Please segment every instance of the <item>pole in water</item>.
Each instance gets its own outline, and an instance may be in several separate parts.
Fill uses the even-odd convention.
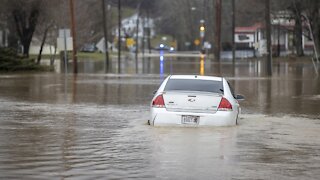
[[[220,58],[221,42],[221,0],[215,0],[216,17],[215,24],[216,22],[215,33],[215,47],[214,45],[215,51],[214,49],[215,53],[214,54],[217,61],[220,62]]]
[[[265,0],[265,16],[266,30],[267,48],[267,53],[268,51],[267,58],[266,66],[267,74],[268,76],[272,76],[272,58],[271,41],[271,28],[270,11],[270,0]]]
[[[121,73],[121,61],[120,63],[121,59],[121,0],[118,0],[118,73]]]
[[[235,0],[232,0],[232,57],[233,67],[235,64],[235,52],[236,48],[235,41]]]
[[[102,4],[103,18],[103,26],[104,36],[105,44],[104,42],[105,48],[105,72],[108,72],[109,66],[109,58],[108,37],[108,27],[106,15],[105,2],[105,0],[102,0]]]
[[[71,22],[71,27],[73,42],[73,48],[72,52],[73,62],[73,73],[77,74],[76,73],[78,72],[77,67],[77,57],[76,36],[75,25],[74,8],[74,0],[70,0],[70,6]]]
[[[139,31],[139,14],[138,12],[136,23],[137,30],[136,33],[136,42],[135,57],[135,63],[136,73],[138,73],[138,49],[139,45],[138,41],[139,41],[138,37]]]
[[[68,62],[67,57],[68,59],[67,54],[67,40],[66,33],[66,29],[64,28],[63,32],[64,30],[64,59],[65,69],[65,73],[66,75],[68,73],[67,60]]]

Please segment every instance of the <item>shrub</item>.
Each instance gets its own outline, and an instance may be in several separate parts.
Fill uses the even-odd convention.
[[[18,54],[16,51],[16,50],[9,48],[0,48],[0,71],[17,71],[36,70],[42,70],[49,69],[39,65],[37,65],[33,59],[26,58],[22,56],[18,55]]]

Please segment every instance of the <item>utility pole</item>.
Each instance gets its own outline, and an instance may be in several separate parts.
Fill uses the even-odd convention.
[[[106,70],[105,70],[107,73],[110,67],[109,66],[109,56],[108,39],[108,27],[106,15],[105,2],[105,0],[102,0],[102,4],[103,18],[103,30],[104,34],[105,46],[105,60]]]
[[[142,3],[142,2],[138,4],[137,9],[137,13],[136,28],[136,42],[135,57],[135,61],[136,61],[135,63],[136,73],[138,73],[138,60],[139,44],[139,26],[140,20],[139,22],[140,12],[140,7]]]
[[[279,20],[277,27],[277,56],[280,57],[281,51],[280,40],[280,36],[281,30],[280,32],[280,27],[281,25]]]
[[[144,58],[145,52],[145,19],[143,16],[142,23],[143,34],[142,41],[142,50],[143,56]]]
[[[69,3],[70,1],[70,7],[71,21],[71,25],[73,41],[73,49],[72,53],[73,61],[73,73],[76,74],[78,73],[77,64],[77,55],[76,38],[75,24],[74,9],[74,0],[70,0]]]
[[[232,0],[232,61],[234,66],[235,64],[235,52],[236,48],[235,39],[235,0]]]
[[[118,73],[121,73],[121,0],[118,0]]]
[[[68,72],[68,61],[67,46],[67,39],[66,32],[66,28],[63,29],[64,39],[64,60],[65,68],[64,66],[65,70],[65,74],[69,73]]]
[[[200,49],[202,53],[203,52],[205,55],[206,53],[206,47],[204,46],[205,44],[205,32],[206,28],[205,24],[206,20],[205,22],[206,16],[205,18],[206,12],[206,10],[207,0],[203,0],[202,15],[202,19],[200,21],[200,47],[201,45]]]
[[[220,58],[221,42],[221,0],[215,0],[215,10],[216,8],[215,20],[216,24],[215,29],[215,38],[214,45],[215,43],[214,50],[214,54],[217,61],[220,62]]]
[[[138,71],[138,60],[139,44],[139,36],[138,38],[139,34],[139,11],[138,9],[136,24],[136,46],[135,53],[136,69],[136,74]]]
[[[148,8],[147,10],[147,22],[148,26],[147,31],[148,29],[147,33],[148,39],[147,39],[149,54],[151,54],[151,41],[150,37],[151,35],[150,20],[150,13]]]
[[[272,76],[272,58],[271,41],[271,28],[270,11],[270,0],[265,0],[265,16],[266,30],[267,48],[267,61],[266,66],[267,74],[268,76]]]

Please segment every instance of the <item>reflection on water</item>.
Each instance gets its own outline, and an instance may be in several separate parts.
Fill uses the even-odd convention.
[[[163,51],[160,51],[160,62],[159,60],[160,64],[159,67],[160,65],[160,79],[162,79],[163,81],[164,77],[164,58]]]
[[[135,61],[127,59],[123,66],[123,74],[104,73],[103,62],[97,61],[79,62],[79,75],[52,73],[20,73],[0,75],[0,179],[46,179],[50,178],[63,179],[197,179],[211,179],[216,176],[220,179],[265,179],[267,174],[271,179],[315,179],[319,177],[320,160],[319,156],[320,142],[319,138],[320,118],[319,106],[320,102],[320,80],[315,75],[311,62],[275,62],[273,69],[274,76],[270,78],[264,76],[263,60],[237,61],[235,70],[231,61],[219,63],[213,62],[208,57],[190,58],[174,57],[163,54],[163,56],[139,59],[139,73],[135,74]],[[168,74],[188,74],[223,75],[230,81],[237,93],[245,95],[246,100],[240,102],[243,113],[240,118],[240,125],[233,127],[201,128],[156,128],[146,125],[149,115],[149,103],[154,91]]]
[[[203,54],[200,56],[200,75],[205,75],[204,64],[204,60],[205,58]]]
[[[147,74],[151,77],[159,76],[160,82],[153,82],[158,85],[168,74],[189,74],[212,75],[218,75],[225,76],[235,88],[236,92],[245,95],[246,99],[243,103],[245,107],[243,111],[252,113],[257,112],[271,114],[277,113],[282,114],[289,114],[318,115],[317,104],[317,100],[312,100],[304,98],[306,96],[315,96],[319,95],[319,81],[313,69],[312,63],[303,61],[299,62],[280,61],[274,63],[272,78],[265,77],[264,64],[264,60],[237,60],[234,69],[231,61],[224,61],[221,63],[214,62],[204,56],[199,56],[199,58],[193,58],[169,56],[163,52],[160,52],[160,56],[156,57],[151,57],[139,59],[139,73]],[[88,60],[79,65],[81,73],[93,73],[104,74],[101,64],[103,62]],[[135,76],[135,61],[128,58],[124,64],[122,69],[125,74],[131,74],[132,79],[141,79],[140,75]],[[85,84],[77,83],[78,89],[90,91],[92,88]],[[104,83],[109,83],[110,80],[105,81],[104,79],[110,79],[109,75],[103,76],[102,75],[95,79]],[[108,89],[115,95],[119,95],[118,90],[124,87],[120,87],[114,88],[112,84]],[[95,94],[100,92],[95,92],[92,98],[87,98],[84,102],[89,101],[96,102]],[[115,79],[115,81],[121,82],[121,79]],[[155,85],[150,92],[157,88]],[[114,96],[114,99],[121,98]],[[68,89],[67,84],[64,89]],[[133,96],[139,96],[138,93]],[[101,102],[100,98],[97,102]],[[145,82],[145,79],[140,80]],[[34,80],[29,81],[34,83]],[[75,86],[73,84],[70,88]]]
[[[195,74],[216,75],[228,77],[241,77],[245,76],[254,77],[266,77],[265,66],[265,59],[237,60],[234,69],[232,61],[228,60],[224,60],[220,63],[215,62],[206,56],[200,55],[197,57],[183,57],[177,56],[160,51],[159,56],[151,57],[142,57],[136,61],[134,60],[133,55],[129,55],[123,56],[121,60],[122,64],[121,63],[122,74],[141,74],[157,74],[165,76],[171,74]],[[288,77],[294,75],[300,76],[301,73],[304,77],[316,77],[315,71],[310,59],[310,61],[301,60],[301,62],[297,61],[280,61],[274,62],[273,71],[274,76]],[[111,69],[106,72],[105,62],[101,60],[79,60],[78,64],[78,68],[79,73],[85,73],[104,74],[107,72],[117,74],[117,58],[113,57],[110,64]],[[55,61],[55,69],[57,73],[61,73],[65,72],[64,64],[59,61]],[[69,61],[68,68],[68,72],[71,73],[73,68],[71,60]],[[46,65],[50,62],[43,61]],[[301,69],[301,72],[297,71]],[[136,62],[138,62],[137,67]]]

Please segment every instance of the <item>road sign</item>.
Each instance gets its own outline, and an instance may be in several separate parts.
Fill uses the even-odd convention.
[[[199,39],[195,39],[194,42],[194,43],[196,46],[200,45],[200,40]]]
[[[127,47],[130,47],[134,45],[135,43],[134,39],[132,38],[128,38],[127,37],[126,42]]]

